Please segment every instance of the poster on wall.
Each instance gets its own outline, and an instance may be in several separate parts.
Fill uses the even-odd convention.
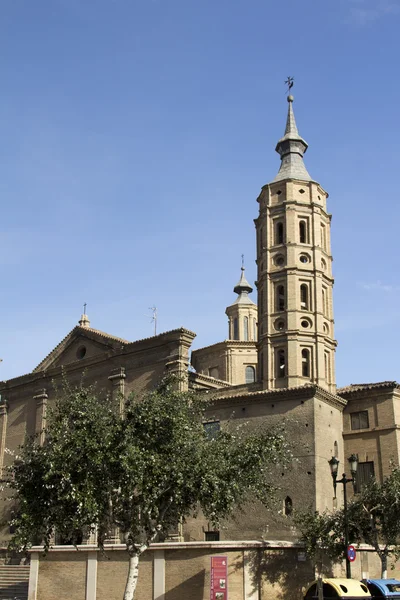
[[[228,600],[227,571],[227,556],[215,556],[211,558],[211,578],[210,583],[211,589],[210,600]]]

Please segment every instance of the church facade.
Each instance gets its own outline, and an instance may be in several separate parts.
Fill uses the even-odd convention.
[[[293,109],[293,97],[289,96],[285,132],[276,146],[281,162],[278,174],[263,187],[258,198],[259,213],[256,219],[257,304],[250,297],[253,288],[246,279],[243,264],[239,283],[233,288],[238,297],[226,310],[229,322],[228,339],[192,352],[190,369],[190,348],[196,334],[183,328],[138,341],[128,341],[92,328],[87,315],[82,315],[79,323],[32,372],[0,383],[0,468],[10,465],[13,453],[27,436],[41,432],[46,419],[46,412],[64,375],[72,384],[80,382],[85,371],[85,384],[95,383],[114,397],[153,388],[167,372],[180,374],[191,388],[209,392],[213,400],[208,423],[223,427],[226,421],[247,422],[252,428],[261,423],[276,424],[284,421],[288,437],[293,443],[295,459],[289,473],[277,473],[281,492],[275,514],[250,500],[247,512],[228,522],[216,533],[202,517],[187,522],[176,534],[176,539],[185,542],[248,540],[296,540],[291,511],[311,506],[320,511],[336,508],[328,460],[335,455],[346,470],[348,455],[358,454],[362,481],[373,475],[381,479],[388,474],[391,462],[399,464],[400,386],[395,382],[352,385],[336,390],[332,260],[330,245],[330,216],[327,205],[328,194],[308,172],[303,161],[308,145],[298,132]],[[2,521],[10,517],[11,505],[1,503]],[[9,537],[8,527],[3,527],[0,538],[4,547]]]

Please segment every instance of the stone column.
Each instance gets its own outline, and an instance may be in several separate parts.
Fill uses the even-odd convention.
[[[85,600],[96,600],[97,584],[97,552],[88,552],[87,556],[86,579],[86,595]]]
[[[125,389],[125,380],[126,376],[124,367],[119,367],[112,370],[108,378],[112,384],[112,401],[119,401],[119,411],[122,418],[124,414],[124,405],[125,397],[124,399]]]
[[[37,600],[38,575],[39,569],[39,553],[34,551],[31,555],[30,560],[29,585],[28,583],[28,600]]]
[[[43,445],[45,436],[44,429],[46,422],[47,408],[48,396],[45,388],[38,390],[33,399],[36,401],[36,417],[35,432],[38,436],[39,441],[40,445]]]
[[[0,396],[0,473],[2,473],[4,460],[4,456],[6,440],[7,425],[8,415],[8,406],[7,401]]]
[[[165,558],[163,550],[155,550],[153,556],[153,596],[154,600],[164,600],[165,596]]]

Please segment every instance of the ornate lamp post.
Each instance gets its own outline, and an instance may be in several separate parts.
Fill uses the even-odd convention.
[[[347,484],[351,482],[355,491],[357,467],[358,465],[358,457],[353,453],[348,459],[349,464],[352,477],[351,478],[347,478],[344,472],[341,479],[337,480],[339,461],[337,458],[333,457],[328,461],[330,468],[333,481],[334,495],[336,499],[336,489],[337,483],[343,484],[344,514],[345,553],[346,565],[346,577],[351,579],[351,568],[347,550],[349,545],[348,532],[347,505],[347,493],[346,488]]]

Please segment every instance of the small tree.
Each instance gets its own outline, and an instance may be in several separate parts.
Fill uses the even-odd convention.
[[[398,558],[400,554],[400,472],[399,468],[394,468],[389,476],[380,484],[373,477],[363,488],[359,496],[349,505],[348,516],[350,533],[356,541],[360,541],[373,546],[381,561],[381,578],[387,578],[388,557]]]
[[[398,558],[400,554],[400,470],[396,467],[381,485],[374,478],[370,479],[355,498],[348,504],[347,515],[349,534],[349,539],[354,543],[365,543],[373,547],[381,560],[381,578],[387,578],[388,557]],[[344,512],[342,508],[332,513],[321,513],[310,511],[297,517],[296,523],[301,535],[300,540],[305,544],[307,552],[311,558],[318,559],[322,565],[323,554],[336,563],[344,560],[346,550],[344,540]]]
[[[49,417],[43,447],[34,440],[27,442],[21,450],[21,459],[13,466],[13,484],[19,505],[18,514],[13,523],[17,531],[12,541],[14,548],[23,549],[34,543],[43,543],[48,550],[54,532],[76,544],[83,532],[87,534],[96,529],[99,548],[103,547],[111,527],[118,527],[123,535],[129,556],[129,568],[124,600],[132,600],[136,587],[140,556],[156,538],[159,533],[165,534],[200,507],[207,518],[215,524],[230,515],[234,508],[244,504],[249,494],[265,503],[271,498],[276,465],[285,463],[290,456],[281,431],[265,429],[251,433],[240,430],[219,432],[213,440],[208,437],[203,427],[205,402],[195,393],[175,391],[172,380],[165,380],[158,389],[137,400],[132,398],[127,401],[123,419],[118,415],[109,400],[98,395],[93,388],[65,388]]]

